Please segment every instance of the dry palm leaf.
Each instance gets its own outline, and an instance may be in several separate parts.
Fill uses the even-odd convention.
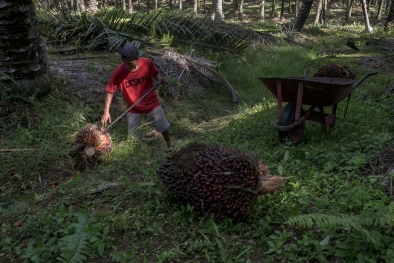
[[[183,55],[169,49],[156,49],[148,51],[152,54],[150,57],[163,74],[174,79],[175,79],[181,83],[185,83],[188,88],[187,92],[191,92],[193,90],[203,90],[207,83],[207,81],[212,81],[220,84],[226,87],[231,93],[233,102],[238,102],[240,96],[225,77],[221,73],[216,70],[217,66],[216,62],[208,60],[204,58],[193,57],[193,50],[187,55]]]

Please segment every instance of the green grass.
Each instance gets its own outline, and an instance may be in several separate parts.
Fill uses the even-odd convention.
[[[353,93],[345,119],[346,101],[339,103],[336,123],[329,133],[323,133],[320,124],[307,121],[304,141],[297,147],[287,144],[279,144],[277,134],[271,124],[277,120],[277,101],[257,78],[272,76],[301,76],[306,68],[310,68],[310,74],[324,64],[335,63],[350,64],[356,68],[358,78],[370,70],[360,66],[355,57],[349,56],[344,46],[335,45],[335,36],[316,36],[306,47],[278,46],[248,50],[242,58],[220,58],[220,70],[242,97],[238,104],[231,103],[230,93],[222,88],[212,87],[204,94],[195,94],[174,102],[167,98],[162,99],[176,147],[182,147],[193,141],[214,145],[225,145],[243,150],[259,158],[269,169],[271,174],[284,176],[286,180],[277,193],[259,197],[249,218],[244,221],[220,220],[208,214],[200,214],[187,205],[181,205],[164,191],[156,176],[156,171],[167,155],[160,139],[151,141],[127,139],[124,118],[111,129],[115,150],[99,163],[79,173],[72,168],[73,162],[66,154],[73,141],[73,134],[89,122],[99,122],[102,109],[99,101],[91,99],[84,103],[69,99],[57,88],[48,96],[42,99],[32,99],[30,103],[16,107],[16,118],[3,127],[0,148],[34,148],[36,151],[0,152],[0,223],[0,256],[17,262],[72,262],[72,257],[80,257],[73,262],[99,262],[104,259],[114,262],[348,262],[393,262],[394,209],[392,199],[381,179],[386,176],[377,159],[383,151],[392,148],[393,113],[391,108],[392,98],[383,95],[393,77],[382,73],[367,79]],[[12,227],[15,221],[23,222],[21,228]],[[394,175],[388,174],[385,180],[392,181]]]

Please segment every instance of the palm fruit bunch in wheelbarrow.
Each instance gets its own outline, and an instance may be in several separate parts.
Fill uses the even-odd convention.
[[[339,64],[329,64],[323,66],[316,71],[313,75],[313,77],[320,77],[339,78],[354,79],[356,76],[355,70],[350,67]]]
[[[168,192],[172,194],[175,198],[185,204],[189,204],[196,210],[205,213],[211,213],[221,219],[229,218],[234,219],[244,219],[250,214],[252,206],[259,195],[275,192],[274,191],[282,184],[283,178],[276,176],[270,176],[265,166],[255,158],[242,151],[222,146],[208,146],[197,143],[192,143],[178,151],[169,155],[156,172],[159,179]]]
[[[112,140],[108,132],[103,132],[97,125],[93,124],[88,124],[77,133],[75,138],[74,145],[70,151],[71,155],[75,156],[88,163],[91,164],[95,162],[104,154],[112,151]]]

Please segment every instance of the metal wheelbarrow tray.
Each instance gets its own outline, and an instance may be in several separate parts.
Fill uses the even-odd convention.
[[[334,126],[336,115],[337,104],[347,97],[350,99],[351,93],[369,76],[377,74],[376,72],[366,74],[358,80],[339,78],[315,77],[306,77],[308,70],[306,70],[303,77],[280,77],[258,78],[270,91],[278,99],[278,116],[279,120],[274,124],[274,128],[278,131],[279,139],[282,143],[288,139],[296,146],[301,141],[304,131],[305,121],[309,120],[321,123],[325,131]],[[324,107],[331,107],[331,113],[325,113]],[[283,108],[283,102],[289,103]],[[304,110],[305,105],[309,107]],[[345,114],[347,109],[346,105]]]

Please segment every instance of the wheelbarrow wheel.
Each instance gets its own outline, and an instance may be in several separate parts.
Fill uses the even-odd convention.
[[[302,123],[293,129],[289,131],[278,131],[279,139],[280,143],[283,143],[289,140],[294,144],[292,145],[297,145],[301,142],[302,138],[304,132],[305,122],[302,122]],[[286,126],[290,125],[295,121],[296,103],[294,102],[289,102],[285,107],[282,112],[278,125],[282,126]]]

